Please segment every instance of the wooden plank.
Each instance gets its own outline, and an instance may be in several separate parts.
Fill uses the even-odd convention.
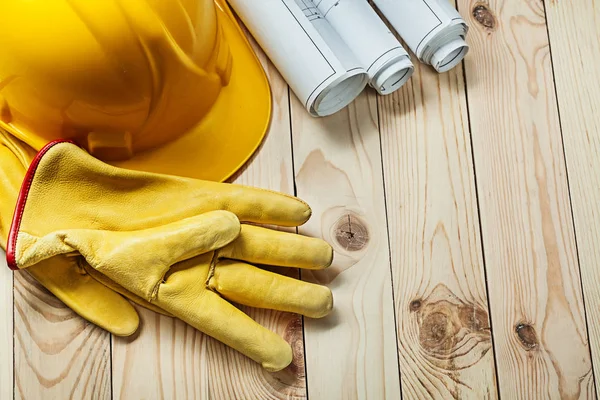
[[[488,3],[476,3],[471,0],[459,0],[459,8],[472,24],[469,39],[472,48],[466,63],[466,79],[485,259],[488,279],[492,322],[501,397],[506,398],[595,398],[591,365],[566,175],[543,5],[542,1],[493,0]]]
[[[14,367],[15,385],[15,398],[30,399],[111,399],[110,372],[110,335],[105,331],[81,318],[40,285],[25,271],[14,272],[14,317],[15,363]]]
[[[306,393],[302,338],[302,321],[297,315],[286,313],[242,307],[256,321],[280,334],[293,344],[295,352],[293,364],[282,372],[268,373],[257,364],[239,353],[204,335],[177,320],[140,309],[144,324],[135,338],[114,338],[113,355],[113,385],[116,399],[147,398],[263,399],[304,398]],[[261,148],[249,165],[234,179],[236,183],[261,187],[293,194],[293,183],[288,94],[287,85],[262,52],[255,47],[268,74],[273,94],[273,116],[269,133]]]
[[[598,108],[600,98],[600,8],[595,0],[583,0],[573,3],[551,1],[546,3],[546,12],[562,130],[573,212],[589,331],[589,336],[596,379],[596,392],[600,390],[598,375],[600,371],[600,268],[600,214],[597,209],[600,201],[600,113]]]
[[[323,238],[333,245],[335,252],[334,264],[326,271],[302,272],[303,279],[328,285],[332,289],[334,297],[334,312],[320,321],[305,318],[305,337],[307,378],[309,398],[322,399],[355,398],[396,399],[400,397],[399,377],[384,198],[377,116],[376,97],[370,92],[365,92],[349,107],[328,118],[312,118],[293,95],[292,105],[292,126],[297,195],[307,201],[313,209],[313,217],[299,232]]]
[[[206,354],[206,337],[188,325],[177,319],[163,316],[137,306],[142,323],[137,334],[127,338],[113,337],[112,364],[113,399],[151,399],[180,398],[191,399],[208,398],[208,366]]]
[[[480,237],[462,66],[458,67],[445,74],[438,74],[429,66],[417,64],[413,77],[399,92],[379,99],[380,125],[393,272],[403,398],[497,398],[494,359]]]
[[[13,272],[7,267],[5,253],[0,248],[0,322],[0,353],[2,356],[2,361],[0,364],[0,399],[13,399],[13,373],[14,369],[13,362]]]

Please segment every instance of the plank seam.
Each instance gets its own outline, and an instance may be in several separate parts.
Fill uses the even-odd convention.
[[[289,125],[290,144],[291,162],[293,185],[293,193],[297,198],[297,193],[296,176],[294,154],[293,131],[292,101],[289,84],[287,90],[288,105]],[[309,396],[308,383],[308,379],[306,349],[305,321],[305,317],[301,316],[302,326],[302,343],[303,347],[304,369],[304,378],[306,399],[308,400]],[[298,275],[300,280],[302,280],[302,269],[298,269]],[[297,226],[295,229],[297,235],[299,233],[299,229]]]
[[[590,341],[589,323],[588,320],[584,286],[582,276],[580,256],[573,208],[571,188],[569,176],[569,170],[566,153],[562,123],[562,118],[560,110],[560,104],[558,96],[558,91],[556,81],[556,76],[554,66],[554,59],[552,54],[552,50],[549,26],[548,25],[548,19],[546,7],[546,0],[542,0],[544,14],[545,24],[547,35],[552,77],[553,88],[554,88],[561,142],[562,148],[563,158],[565,166],[565,174],[567,186],[571,219],[571,225],[573,230],[575,250],[579,274],[580,285],[587,338],[588,342],[588,347],[590,358],[592,377],[595,388],[597,384],[595,376],[592,348]]]
[[[501,387],[499,381],[497,354],[495,344],[492,313],[491,301],[487,271],[486,255],[484,242],[483,231],[481,220],[481,212],[480,201],[476,168],[475,156],[474,155],[475,150],[473,144],[473,132],[471,122],[471,117],[468,93],[468,86],[466,72],[466,64],[464,60],[461,62],[463,70],[463,80],[467,115],[467,119],[469,134],[469,146],[471,150],[471,154],[475,195],[477,207],[477,215],[481,248],[482,259],[488,311],[491,335],[490,337],[493,353],[496,386],[498,398],[498,400],[501,400]]]
[[[381,168],[383,191],[384,207],[384,211],[386,222],[386,226],[388,250],[388,263],[390,271],[390,278],[392,302],[392,307],[394,319],[394,329],[396,338],[395,342],[396,346],[396,356],[398,365],[399,387],[401,399],[405,398],[404,397],[402,386],[402,374],[400,364],[400,350],[398,347],[398,337],[399,339],[396,307],[393,273],[393,267],[392,262],[389,220],[387,198],[386,183],[384,163],[382,143],[381,127],[382,125],[379,106],[381,97],[377,95],[377,99],[376,103],[379,143],[380,156],[381,162],[380,164]]]

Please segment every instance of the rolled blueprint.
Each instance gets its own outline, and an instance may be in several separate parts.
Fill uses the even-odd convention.
[[[310,0],[228,0],[255,39],[262,48],[307,110],[312,116],[324,116],[332,114],[344,108],[360,94],[368,82],[368,75],[352,52]]]
[[[348,45],[369,75],[369,84],[382,95],[389,94],[401,87],[412,75],[414,67],[407,52],[366,0],[314,0],[318,9],[339,35]]]
[[[419,59],[423,62],[431,65],[439,72],[446,72],[460,63],[467,53],[469,48],[465,40],[468,29],[467,25],[455,8],[451,6],[448,0],[373,0],[376,6]]]

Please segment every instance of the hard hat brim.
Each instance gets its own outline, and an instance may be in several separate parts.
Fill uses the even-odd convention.
[[[269,127],[271,114],[271,94],[268,80],[262,67],[244,33],[224,0],[215,0],[218,18],[230,50],[233,61],[233,65],[229,83],[223,87],[219,96],[208,115],[197,125],[179,138],[157,148],[136,154],[128,160],[109,163],[123,168],[181,176],[214,181],[225,181],[243,166],[259,147]]]

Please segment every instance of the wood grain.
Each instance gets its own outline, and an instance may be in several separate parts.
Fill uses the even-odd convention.
[[[13,399],[13,377],[13,316],[13,272],[7,267],[5,253],[0,248],[0,353],[2,362],[0,364],[0,399]]]
[[[398,399],[400,395],[399,377],[385,210],[377,116],[376,97],[370,92],[364,92],[352,105],[331,117],[323,118],[312,118],[293,95],[292,105],[292,127],[297,193],[313,207],[313,217],[299,232],[323,238],[333,245],[335,252],[334,263],[328,270],[302,273],[303,279],[328,285],[332,289],[334,298],[334,312],[324,319],[316,320],[305,318],[305,336],[307,380],[310,399],[352,399],[357,398]]]
[[[438,74],[429,66],[417,64],[413,77],[401,90],[389,96],[379,98],[380,125],[393,276],[398,329],[398,343],[402,376],[403,397],[407,399],[436,398],[497,398],[494,358],[482,255],[462,66],[458,67],[445,74]]]
[[[500,394],[505,398],[594,398],[593,380],[566,176],[543,5],[540,1],[496,0],[483,4],[468,0],[460,0],[459,5],[472,27],[470,34],[471,53],[466,62],[466,79],[485,259],[489,286],[492,325],[497,359]]]
[[[14,371],[15,381],[15,398],[25,399],[111,399],[110,336],[106,331],[82,319],[35,281],[26,271],[14,272],[14,335],[15,357]]]
[[[552,1],[546,2],[546,12],[560,115],[567,168],[584,293],[593,363],[596,377],[596,392],[600,390],[598,379],[600,371],[600,268],[600,213],[597,208],[600,203],[600,72],[598,66],[600,62],[600,9],[596,0],[583,0],[572,3]]]
[[[141,310],[143,325],[136,338],[115,338],[113,349],[113,382],[115,398],[125,399],[134,398],[235,399],[297,399],[306,397],[306,393],[301,320],[297,315],[279,312],[240,307],[259,323],[280,334],[294,346],[294,362],[290,367],[277,373],[270,373],[248,358],[173,318],[161,316],[145,310]],[[260,187],[293,194],[293,183],[288,94],[287,86],[279,74],[262,53],[257,49],[269,78],[273,95],[273,114],[269,133],[261,148],[250,164],[232,179],[236,183]],[[288,273],[295,273],[288,269]]]
[[[136,308],[140,314],[141,324],[138,334],[127,338],[113,337],[112,366],[113,399],[208,399],[208,368],[206,346],[207,337],[201,334],[192,327],[177,319],[160,315],[137,306]]]

